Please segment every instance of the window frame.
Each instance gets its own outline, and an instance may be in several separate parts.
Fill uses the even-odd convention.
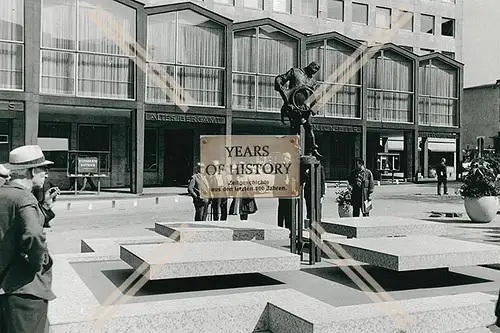
[[[25,83],[26,79],[25,78],[26,74],[25,63],[26,63],[25,56],[25,52],[26,46],[25,48],[26,34],[26,21],[25,14],[26,0],[21,0],[21,5],[20,9],[22,10],[22,16],[21,14],[22,20],[22,35],[21,40],[0,39],[0,43],[12,45],[16,45],[21,46],[21,74],[22,72],[21,79],[21,88],[0,88],[0,91],[25,91]]]
[[[285,11],[280,10],[276,9],[275,4],[276,4],[275,0],[273,0],[272,11],[276,13],[281,13],[292,14],[292,0],[285,0],[287,3],[287,10]]]
[[[455,38],[456,38],[456,21],[454,18],[442,17],[441,18],[441,22],[440,26],[441,30],[440,33],[442,37]],[[446,22],[451,22],[452,26],[452,35],[447,35],[443,34],[443,24],[448,23]]]
[[[36,135],[40,138],[46,138],[46,136],[41,136],[40,133],[40,127],[43,125],[59,125],[66,126],[67,128],[68,150],[64,152],[66,155],[65,160],[66,158],[65,163],[63,167],[51,167],[51,170],[58,171],[66,171],[68,163],[67,159],[68,157],[68,152],[71,151],[72,126],[72,122],[67,122],[47,121],[41,121],[39,122],[38,135]],[[46,154],[51,152],[44,152],[46,155],[47,159],[51,160],[48,154]],[[56,137],[52,136],[51,138],[66,138],[64,137]],[[61,151],[54,151],[57,152],[63,152]]]
[[[91,152],[103,153],[107,153],[108,157],[108,164],[107,168],[102,168],[102,166],[100,166],[100,171],[101,173],[103,169],[104,170],[108,173],[112,171],[112,153],[113,149],[112,134],[113,126],[110,124],[104,124],[84,123],[78,123],[77,126],[77,132],[76,136],[77,142],[76,147],[77,145],[77,150],[80,151],[86,152],[87,151],[80,150],[80,131],[81,127],[103,127],[108,128],[108,133],[109,151],[100,151],[94,150]]]
[[[328,20],[333,20],[338,21],[345,22],[345,1],[343,0],[327,0],[327,4],[326,17]],[[341,3],[341,19],[336,18],[332,17],[329,16],[329,9],[328,4],[330,4],[331,3]]]
[[[39,86],[41,95],[58,96],[69,96],[73,97],[97,99],[112,100],[118,100],[135,101],[137,98],[137,53],[136,49],[137,41],[137,9],[113,0],[108,0],[132,10],[134,14],[132,22],[134,26],[133,32],[134,34],[133,38],[134,42],[132,45],[134,52],[130,54],[120,54],[104,53],[92,51],[86,51],[80,50],[79,21],[79,16],[80,0],[74,0],[74,10],[73,17],[75,21],[73,34],[74,38],[74,49],[62,49],[51,47],[47,47],[43,46],[43,27],[40,25],[40,48],[39,57],[40,65]],[[105,97],[79,94],[79,87],[80,81],[79,68],[80,58],[81,54],[99,56],[105,56],[122,59],[127,59],[133,63],[132,69],[134,78],[132,82],[133,86],[133,97]],[[48,51],[62,53],[69,53],[73,54],[74,69],[73,86],[73,93],[52,93],[43,91],[43,55],[44,51]],[[44,3],[45,0],[41,0],[41,17],[43,21]]]
[[[436,17],[433,15],[421,13],[421,27],[420,32],[423,34],[427,35],[431,35],[435,36],[436,34]],[[423,25],[422,25],[424,16],[426,18],[432,18],[432,33],[427,32],[422,30],[423,29]]]
[[[241,108],[233,103],[233,110],[248,112],[257,112],[276,113],[280,111],[273,110],[259,109],[259,98],[261,97],[259,91],[259,78],[264,77],[270,77],[274,78],[281,73],[273,74],[262,73],[260,70],[260,34],[261,25],[254,27],[233,31],[233,42],[235,34],[242,32],[253,30],[256,35],[256,43],[255,47],[256,51],[255,59],[252,61],[254,68],[254,72],[249,72],[237,70],[233,67],[232,69],[231,85],[234,81],[235,75],[239,75],[253,78],[254,80],[253,84],[255,91],[253,107],[251,108]],[[290,66],[294,67],[299,66],[300,60],[300,41],[296,38],[288,34],[281,30],[276,29],[282,34],[287,36],[296,43],[296,47],[295,51],[297,55],[297,59],[295,59],[295,63]],[[234,99],[235,91],[233,88],[231,98]]]
[[[352,5],[351,9],[352,11],[351,15],[352,19],[352,23],[357,25],[368,26],[369,24],[369,17],[370,19],[369,10],[369,5],[365,3],[353,2],[352,1]],[[366,8],[366,22],[364,23],[359,22],[354,20],[354,9],[355,5],[357,7],[362,7]]]
[[[301,16],[318,18],[319,16],[320,9],[319,6],[320,5],[319,0],[300,0],[300,14]],[[302,4],[307,3],[307,1],[314,1],[316,9],[315,14],[311,15],[303,12],[303,9]]]
[[[221,59],[223,62],[223,66],[212,66],[204,65],[186,64],[179,62],[179,49],[178,45],[179,37],[179,31],[178,27],[179,21],[179,13],[185,11],[190,11],[196,14],[204,17],[203,15],[189,9],[181,9],[183,10],[148,15],[146,22],[146,41],[148,40],[149,32],[149,18],[158,15],[170,14],[175,13],[175,52],[173,61],[159,60],[155,60],[150,58],[146,59],[145,86],[145,103],[156,105],[175,105],[222,109],[227,107],[226,99],[224,97],[224,81],[226,80],[227,64],[222,54]],[[148,79],[151,66],[172,67],[174,68],[173,76],[176,81],[179,72],[179,68],[208,69],[221,72],[223,81],[222,83],[223,87],[221,92],[222,96],[221,101],[223,105],[208,105],[192,103],[182,103],[178,92],[180,88],[178,83],[174,88],[173,95],[175,100],[155,101],[148,99],[148,90],[151,86],[148,85]],[[220,26],[223,30],[223,49],[225,49],[227,31],[227,27],[223,24],[206,17],[204,18]],[[156,86],[152,86],[153,88],[157,88]],[[148,49],[149,45],[145,47]]]
[[[392,9],[387,7],[377,6],[376,5],[375,12],[375,24],[376,28],[380,29],[384,29],[388,30],[392,29]],[[378,23],[377,19],[379,16],[380,11],[378,10],[382,10],[389,14],[388,19],[388,27],[382,27],[378,25]]]

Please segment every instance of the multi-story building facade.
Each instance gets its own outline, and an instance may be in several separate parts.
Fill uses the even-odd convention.
[[[363,157],[371,169],[377,170],[377,154],[386,150],[388,137],[404,137],[400,161],[406,179],[417,181],[419,169],[425,169],[426,153],[419,157],[419,141],[425,144],[428,137],[453,138],[460,153],[461,104],[463,89],[462,40],[462,0],[407,1],[369,0],[261,0],[151,1],[147,4],[130,0],[3,0],[0,4],[0,72],[0,144],[0,158],[6,160],[9,149],[24,144],[50,141],[55,146],[46,148],[46,152],[56,163],[50,177],[63,186],[66,181],[67,150],[111,152],[100,166],[111,173],[102,185],[112,187],[130,186],[133,192],[141,192],[143,186],[185,184],[199,156],[199,136],[203,134],[286,134],[289,130],[279,122],[280,97],[274,90],[274,77],[292,67],[303,66],[315,59],[321,66],[318,79],[331,95],[313,120],[328,179],[344,179],[352,167],[354,157]],[[359,66],[345,65],[354,59]]]
[[[463,148],[470,156],[477,156],[478,150],[500,153],[500,79],[497,82],[483,85],[466,88],[464,90],[463,133]]]

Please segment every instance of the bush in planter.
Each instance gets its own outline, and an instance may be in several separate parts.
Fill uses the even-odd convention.
[[[352,216],[352,190],[350,186],[349,185],[346,189],[336,192],[336,201],[338,205],[338,212],[340,217],[347,217]]]
[[[472,161],[463,180],[461,187],[455,192],[464,198],[465,209],[470,219],[474,222],[489,222],[496,216],[498,205],[498,201],[497,197],[500,193],[500,189],[497,180],[497,176],[499,172],[499,166],[498,159],[484,159],[480,158]]]

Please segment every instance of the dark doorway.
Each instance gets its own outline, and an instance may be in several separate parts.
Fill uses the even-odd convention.
[[[164,174],[164,186],[180,186],[187,185],[189,179],[193,171],[193,161],[194,135],[193,130],[177,130],[165,129],[165,159],[164,163],[165,167]]]

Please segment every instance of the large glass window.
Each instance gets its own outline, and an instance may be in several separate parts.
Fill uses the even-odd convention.
[[[421,17],[421,32],[423,33],[435,35],[434,34],[435,17],[434,16],[422,14]]]
[[[352,6],[352,21],[355,23],[363,24],[364,25],[368,25],[368,6],[367,4],[355,3],[353,1]]]
[[[71,128],[71,123],[65,123],[39,122],[38,138],[42,138],[54,141],[46,144],[52,148],[44,150],[44,154],[47,159],[54,162],[52,168],[57,169],[67,169],[67,158],[68,150],[58,150],[60,146],[65,146],[69,148]],[[66,144],[58,142],[61,140],[66,141]]]
[[[318,0],[301,0],[300,2],[301,14],[307,16],[317,17],[318,15]]]
[[[241,110],[254,110],[279,112],[282,105],[282,100],[279,94],[274,89],[275,76],[281,74],[298,65],[298,41],[269,26],[264,26],[248,30],[235,32],[233,46],[233,108]]]
[[[315,61],[322,67],[317,75],[318,82],[322,84],[318,94],[321,99],[320,110],[326,117],[335,117],[360,118],[360,102],[361,80],[360,71],[354,71],[347,65],[357,62],[350,60],[354,49],[343,44],[335,40],[326,40],[320,42],[308,44],[306,48],[308,63]]]
[[[225,67],[224,56],[225,48],[224,43],[225,31],[224,27],[192,11],[188,10],[177,12],[148,16],[148,67],[146,100],[151,103],[176,104],[208,106],[224,106],[224,96],[223,91]]]
[[[384,121],[410,123],[413,122],[413,110],[412,103],[414,94],[413,79],[413,65],[412,61],[388,50],[383,50],[371,59],[370,59],[365,67],[367,74],[368,112],[367,119],[371,121]]]
[[[458,93],[457,89],[458,71],[439,60],[432,59],[420,66],[419,83],[420,98],[419,99],[419,124],[425,125],[446,126],[458,126]]]
[[[0,90],[24,90],[24,85],[24,0],[1,0],[0,3]]]
[[[342,0],[328,0],[327,3],[327,18],[343,21],[344,21],[344,1]]]
[[[157,162],[158,164],[158,130],[153,128],[146,128],[144,135],[144,171],[157,171],[158,167]]]
[[[390,29],[391,27],[391,9],[389,8],[380,7],[376,7],[376,27],[379,28],[386,29]]]
[[[136,15],[135,10],[112,0],[42,0],[41,83],[41,93],[61,95],[73,95],[85,97],[124,99],[135,99],[135,61]]]

